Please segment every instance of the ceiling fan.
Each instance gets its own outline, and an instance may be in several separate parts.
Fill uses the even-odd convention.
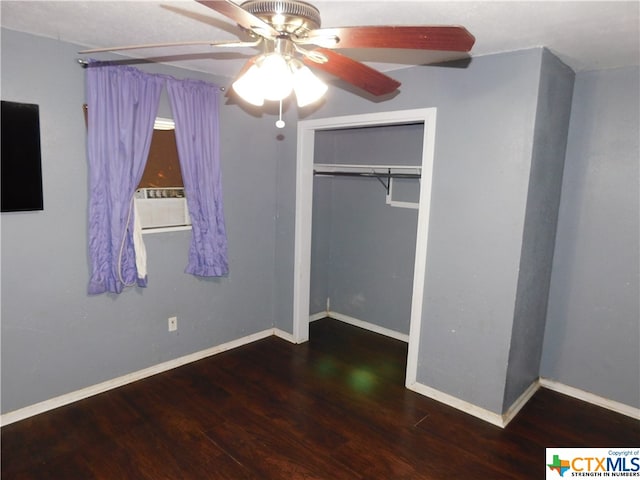
[[[263,47],[265,52],[252,58],[245,64],[232,88],[247,102],[260,106],[266,100],[281,101],[294,90],[299,106],[304,106],[320,98],[328,88],[310,70],[308,66],[328,73],[375,96],[382,96],[392,93],[400,86],[399,82],[377,70],[336,51],[343,48],[406,49],[469,52],[476,40],[463,26],[356,26],[329,28],[321,28],[320,10],[307,2],[296,0],[249,0],[239,5],[229,0],[195,0],[236,22],[249,41],[235,41],[225,42],[203,41],[137,45],[85,50],[79,53],[111,52],[147,48],[189,45],[207,45],[215,47]]]

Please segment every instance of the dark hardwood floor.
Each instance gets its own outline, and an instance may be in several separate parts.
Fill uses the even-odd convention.
[[[541,479],[545,477],[545,447],[623,447],[640,445],[640,424],[637,420],[543,389],[538,392],[506,429],[501,429],[403,388],[407,344],[326,318],[311,324],[311,342],[296,346],[274,336],[2,428],[2,479],[200,479],[328,479]]]

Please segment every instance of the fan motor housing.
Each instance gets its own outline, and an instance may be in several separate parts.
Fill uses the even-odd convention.
[[[242,8],[269,24],[280,33],[299,36],[304,36],[308,31],[319,28],[321,24],[320,12],[317,8],[310,4],[299,0],[274,0],[270,1],[266,0],[250,0],[241,4]]]

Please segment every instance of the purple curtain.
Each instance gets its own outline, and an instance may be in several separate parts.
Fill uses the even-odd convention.
[[[189,211],[192,223],[192,236],[186,273],[205,277],[222,276],[228,273],[226,228],[224,219],[221,183],[219,146],[218,87],[205,82],[192,80],[179,80],[170,78],[166,81],[174,118],[176,141]]]
[[[89,240],[90,272],[89,294],[97,294],[108,292],[119,293],[127,286],[146,286],[146,276],[139,276],[135,263],[135,255],[132,235],[133,225],[133,197],[141,178],[149,151],[154,122],[159,102],[159,96],[165,80],[161,77],[147,74],[131,67],[110,65],[91,62],[87,70],[89,189]]]

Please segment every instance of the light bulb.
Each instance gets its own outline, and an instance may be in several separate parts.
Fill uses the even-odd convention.
[[[265,56],[260,64],[261,86],[264,99],[276,101],[284,99],[291,93],[293,86],[292,76],[287,61],[279,53],[272,53]]]

